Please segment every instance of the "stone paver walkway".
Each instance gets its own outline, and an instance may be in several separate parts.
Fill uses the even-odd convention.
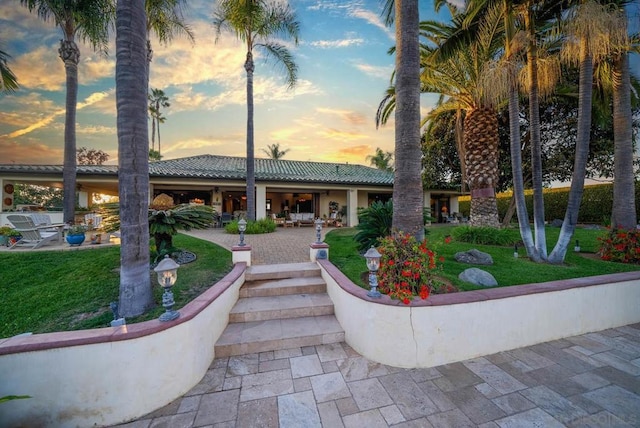
[[[309,247],[316,239],[316,233],[314,227],[278,227],[274,233],[251,235],[245,235],[245,242],[252,247],[252,264],[275,264],[309,262]],[[239,244],[239,235],[227,234],[222,227],[202,230],[180,231],[183,233],[206,240],[210,241],[230,250],[235,245]],[[322,237],[329,231],[334,228],[323,228]]]
[[[362,357],[346,344],[322,345],[216,359],[201,382],[181,398],[143,418],[122,426],[130,428],[163,427],[323,427],[328,428],[423,427],[640,427],[640,323],[536,345],[456,363],[423,369],[404,369],[378,364]]]
[[[403,369],[379,364],[362,357],[345,343],[315,346],[216,359],[200,383],[182,397],[155,412],[121,427],[134,428],[167,427],[212,427],[216,428],[279,427],[369,428],[382,427],[516,427],[640,427],[640,323],[613,329],[554,341],[456,363],[423,369]],[[308,261],[309,245],[316,238],[312,228],[279,228],[275,234],[249,235],[246,240],[253,248],[253,264],[264,264]],[[229,248],[237,243],[239,237],[214,229],[188,233]]]

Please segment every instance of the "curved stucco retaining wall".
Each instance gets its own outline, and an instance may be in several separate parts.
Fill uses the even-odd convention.
[[[319,260],[322,274],[327,283],[328,292],[334,304],[336,317],[345,331],[345,341],[358,352],[369,359],[385,364],[402,367],[430,367],[589,332],[640,322],[640,272],[625,273],[545,283],[432,296],[426,301],[416,300],[408,306],[384,296],[378,300],[366,297],[366,291],[354,284],[327,260]]]
[[[165,405],[187,392],[202,379],[214,359],[214,345],[227,325],[229,312],[238,299],[239,289],[244,281],[245,263],[240,263],[224,278],[196,299],[180,310],[181,317],[169,323],[161,323],[156,320],[119,327],[37,335],[0,339],[0,395],[30,395],[30,399],[12,401],[0,405],[0,426],[50,427],[55,426],[106,426],[134,419]]]

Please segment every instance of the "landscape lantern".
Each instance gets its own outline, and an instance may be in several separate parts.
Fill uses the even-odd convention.
[[[381,255],[373,246],[364,254],[369,272],[369,280],[370,290],[366,295],[373,298],[381,298],[381,293],[377,289],[378,285],[377,276],[377,272],[379,268]]]
[[[240,239],[239,246],[241,246],[242,247],[246,245],[244,241],[244,234],[246,230],[247,225],[247,221],[243,218],[238,221],[238,228],[240,235]]]
[[[318,217],[315,221],[314,224],[315,224],[316,238],[316,242],[317,244],[321,244],[322,243],[321,236],[321,232],[323,224],[323,220]]]
[[[162,298],[163,307],[165,308],[165,312],[159,318],[160,321],[164,322],[173,320],[179,318],[179,312],[172,309],[175,303],[172,291],[171,290],[177,279],[177,269],[181,266],[177,263],[167,255],[165,258],[160,261],[154,270],[157,274],[157,281],[164,290]]]

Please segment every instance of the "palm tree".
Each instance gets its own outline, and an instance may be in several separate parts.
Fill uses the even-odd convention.
[[[63,189],[64,222],[70,223],[74,222],[75,215],[76,169],[76,114],[78,83],[78,65],[80,57],[80,52],[75,41],[77,35],[84,41],[89,41],[94,49],[99,49],[106,52],[106,46],[108,42],[108,30],[113,18],[113,2],[109,0],[80,0],[76,1],[58,0],[20,0],[31,11],[36,11],[39,17],[46,21],[52,20],[63,31],[63,38],[58,52],[65,65],[66,79],[66,105],[64,147],[63,180]]]
[[[375,152],[375,155],[367,155],[366,160],[370,162],[370,165],[375,167],[380,170],[393,171],[393,163],[392,165],[393,153],[391,152],[385,152],[378,147]]]
[[[157,129],[158,141],[158,153],[161,153],[160,144],[160,123],[164,123],[166,118],[162,116],[161,108],[165,108],[170,107],[169,99],[165,94],[163,90],[155,88],[152,88],[148,97],[149,99],[149,112],[152,119],[152,146],[151,150],[155,150],[155,135]]]
[[[18,88],[18,84],[17,79],[15,75],[8,66],[8,61],[11,57],[9,54],[1,50],[0,51],[0,92],[14,92]]]
[[[394,175],[392,227],[396,230],[413,235],[420,241],[424,239],[424,231],[423,208],[424,204],[421,174],[420,106],[420,68],[419,11],[417,0],[387,0],[382,11],[386,24],[391,25],[395,20],[396,55],[395,64],[395,86],[387,94],[387,100],[393,94],[393,108],[387,110],[387,116],[395,107],[395,144],[396,166]]]
[[[148,68],[145,23],[145,0],[119,0],[117,6],[116,33],[116,89],[118,144],[118,164],[120,207],[120,226],[121,230],[119,311],[121,316],[128,317],[140,315],[150,308],[153,300],[149,269],[150,256],[149,252],[148,167],[148,129],[137,125],[147,121],[147,94]]]
[[[299,23],[294,12],[288,5],[280,3],[271,3],[264,0],[221,0],[218,4],[214,14],[213,22],[216,29],[216,43],[222,29],[230,31],[246,45],[247,52],[244,67],[247,74],[247,136],[247,156],[246,160],[247,178],[247,214],[248,220],[255,220],[255,178],[253,96],[253,76],[255,68],[253,54],[254,48],[262,48],[267,55],[273,58],[283,66],[287,74],[287,79],[291,89],[297,82],[297,67],[289,50],[282,44],[272,39],[279,36],[293,40],[294,44],[298,45]]]
[[[627,37],[626,30],[626,18],[614,7],[601,5],[592,0],[585,0],[571,12],[566,29],[567,38],[562,52],[565,59],[569,62],[578,64],[580,69],[579,88],[579,104],[575,158],[574,166],[568,202],[564,220],[557,243],[549,256],[549,263],[562,263],[577,223],[578,214],[583,191],[590,138],[591,121],[593,74],[594,64],[603,60],[614,52],[617,47],[624,46]]]
[[[279,143],[273,143],[275,144],[268,145],[266,149],[263,148],[262,150],[269,158],[273,159],[278,160],[284,157],[290,150],[291,149],[288,149],[280,150],[280,146]]]
[[[631,90],[631,81],[630,76],[628,46],[623,45],[620,49],[616,49],[613,59],[613,109],[614,131],[614,173],[613,206],[611,223],[613,228],[630,229],[636,229],[637,215],[635,201],[635,180],[633,168],[633,158],[634,152],[632,135]],[[626,15],[624,7],[627,1],[617,1],[620,13]],[[624,19],[625,26],[624,30],[626,34],[626,19]]]
[[[152,31],[162,44],[168,44],[176,34],[184,34],[193,42],[195,39],[190,27],[185,24],[183,19],[182,8],[186,1],[184,0],[146,0],[145,2],[148,57],[148,61],[151,62],[153,55],[150,38]]]

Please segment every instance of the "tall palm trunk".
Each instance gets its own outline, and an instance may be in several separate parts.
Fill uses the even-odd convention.
[[[455,141],[461,168],[461,190],[462,192],[466,191],[467,185],[467,176],[465,160],[464,132],[463,109],[458,109],[456,110],[455,133]]]
[[[121,233],[119,307],[120,316],[129,317],[140,315],[152,306],[153,298],[149,270],[149,265],[148,178],[149,165],[148,160],[148,128],[147,124],[148,98],[148,69],[145,22],[145,0],[118,0],[117,7],[116,34],[116,88],[118,147],[118,161]]]
[[[419,44],[419,19],[418,0],[395,0],[396,41],[396,76],[395,153],[396,159],[394,176],[393,199],[393,228],[413,235],[420,241],[424,239],[423,208],[423,192],[421,174],[420,113],[420,67]]]
[[[255,171],[254,148],[254,114],[253,91],[253,81],[254,65],[252,53],[248,50],[245,64],[245,68],[247,75],[247,151],[246,163],[247,175],[246,181],[247,201],[247,220],[255,220],[256,216],[255,203]]]
[[[156,118],[155,113],[152,113],[152,150],[155,150],[155,138],[156,122]]]
[[[612,228],[631,229],[636,228],[637,220],[635,201],[635,196],[633,162],[632,122],[631,115],[629,58],[627,52],[619,54],[615,59],[614,66],[613,111],[614,127],[614,174],[612,224]]]
[[[529,34],[529,43],[527,51],[527,62],[529,81],[529,126],[531,149],[532,179],[533,191],[533,210],[535,237],[535,247],[539,256],[544,260],[547,256],[547,250],[544,213],[544,202],[542,172],[542,150],[540,134],[539,94],[537,61],[538,57],[536,41],[536,30],[532,18],[533,11],[529,3],[525,12],[525,25]]]
[[[500,227],[495,190],[498,177],[498,150],[499,144],[497,114],[495,109],[484,107],[471,110],[466,114],[464,133],[467,172],[469,187],[471,191],[471,204],[470,223],[474,226]]]
[[[558,264],[564,261],[567,249],[574,232],[576,225],[583,192],[590,139],[592,98],[593,66],[593,58],[589,48],[589,40],[584,36],[580,42],[580,65],[578,118],[574,169],[572,175],[572,179],[565,216],[558,240],[553,250],[549,256],[549,262]]]
[[[161,124],[160,117],[157,117],[159,118],[156,121],[157,130],[158,142],[158,152],[161,156],[161,145],[160,126],[160,122]],[[160,114],[158,113],[159,116],[160,116]],[[157,111],[159,112],[159,110]]]
[[[65,121],[64,144],[63,183],[63,219],[65,223],[73,223],[75,219],[76,193],[76,171],[77,167],[76,154],[76,116],[78,85],[78,72],[77,67],[79,62],[80,52],[72,36],[65,35],[65,39],[61,41],[59,52],[60,57],[64,63],[66,76],[66,108]]]

